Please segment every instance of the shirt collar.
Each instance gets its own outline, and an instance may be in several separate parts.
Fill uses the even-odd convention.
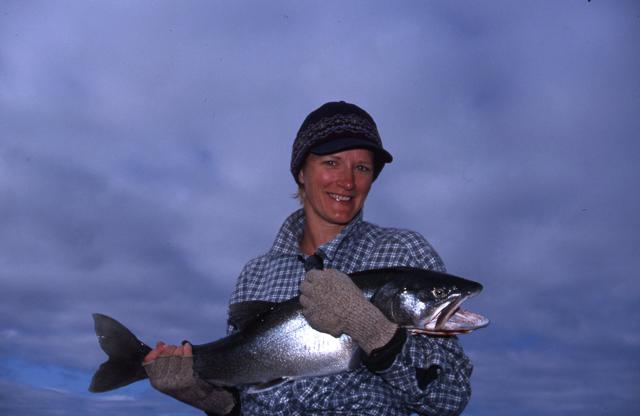
[[[340,231],[340,232],[335,238],[320,246],[317,251],[323,258],[329,261],[332,261],[337,251],[349,238],[354,236],[354,230],[357,230],[359,224],[362,222],[363,215],[362,210]]]
[[[299,209],[293,213],[285,220],[278,233],[271,249],[271,253],[277,255],[298,255],[302,254],[299,248],[299,242],[303,234],[305,221],[305,217],[303,209]],[[363,220],[363,212],[361,210],[340,232],[335,238],[320,246],[317,251],[325,259],[331,261],[339,248],[345,240],[358,226]]]

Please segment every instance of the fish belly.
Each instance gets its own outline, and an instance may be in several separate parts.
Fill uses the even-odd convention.
[[[230,386],[265,384],[275,380],[297,378],[332,374],[348,370],[357,365],[357,346],[346,334],[336,338],[311,328],[300,313],[281,322],[277,325],[265,328],[257,333],[245,333],[235,334],[226,338],[231,342],[206,350],[194,349],[194,368],[202,378],[215,385]]]

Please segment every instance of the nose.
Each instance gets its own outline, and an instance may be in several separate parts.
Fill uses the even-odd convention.
[[[344,189],[349,191],[354,189],[355,183],[355,179],[354,174],[351,170],[347,169],[343,169],[340,176],[337,181],[338,186],[342,187]]]

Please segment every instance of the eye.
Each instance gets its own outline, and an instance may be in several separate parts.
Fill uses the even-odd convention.
[[[370,172],[372,170],[370,166],[366,165],[357,165],[356,168],[358,171],[363,172]]]
[[[448,293],[448,292],[446,289],[442,288],[434,288],[431,293],[436,298],[441,298],[445,297]]]
[[[323,161],[323,164],[327,166],[333,167],[337,166],[337,162],[334,160],[331,159]]]

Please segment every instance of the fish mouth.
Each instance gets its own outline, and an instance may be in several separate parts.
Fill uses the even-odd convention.
[[[460,296],[458,295],[443,305],[438,310],[430,320],[420,328],[410,328],[410,333],[419,334],[448,336],[468,333],[474,330],[485,327],[489,324],[489,320],[485,317],[479,314],[469,311],[461,309],[460,305],[471,296]]]

